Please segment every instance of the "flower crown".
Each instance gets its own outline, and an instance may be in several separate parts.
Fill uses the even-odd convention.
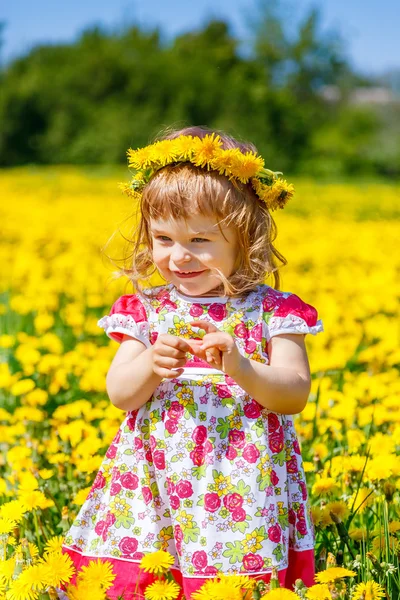
[[[250,182],[255,192],[261,200],[265,202],[269,210],[273,210],[284,207],[287,201],[293,196],[294,190],[293,185],[280,178],[281,172],[274,172],[264,167],[264,159],[256,153],[250,151],[243,153],[239,148],[227,149],[222,149],[222,141],[219,135],[212,133],[202,138],[186,135],[182,135],[174,139],[163,140],[136,150],[128,149],[127,153],[129,166],[134,168],[135,172],[129,184],[119,184],[123,191],[129,195],[139,199],[144,187],[158,170],[169,164],[190,162],[196,166],[215,171],[231,180],[237,180],[244,184]]]

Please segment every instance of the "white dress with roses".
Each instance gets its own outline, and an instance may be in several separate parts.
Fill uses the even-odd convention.
[[[291,416],[264,409],[228,376],[191,355],[181,376],[162,381],[148,402],[139,409],[128,413],[108,450],[88,496],[65,539],[65,547],[85,557],[108,557],[114,565],[139,562],[143,554],[161,549],[168,550],[176,559],[175,567],[184,578],[209,577],[218,573],[264,574],[276,566],[279,570],[288,568],[289,549],[299,552],[313,549],[314,540],[307,499],[307,492],[299,445]],[[139,294],[122,296],[114,304],[109,314],[98,321],[109,337],[120,342],[124,333],[140,340],[148,347],[163,332],[181,337],[199,338],[199,331],[191,329],[189,322],[195,319],[207,320],[234,337],[241,353],[254,360],[268,364],[267,343],[272,336],[289,333],[314,334],[324,330],[316,309],[293,294],[276,290],[267,285],[260,285],[244,298],[192,298],[179,293],[171,283]]]

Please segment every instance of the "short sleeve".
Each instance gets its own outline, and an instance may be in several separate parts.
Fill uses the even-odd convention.
[[[263,300],[263,318],[264,336],[268,341],[273,337],[280,334],[305,334],[309,333],[315,335],[320,332],[324,331],[322,320],[318,319],[318,311],[311,305],[306,303],[299,297],[295,294],[275,290],[270,288]]]
[[[149,325],[145,307],[136,294],[121,296],[113,305],[109,314],[101,318],[98,322],[98,326],[104,329],[108,337],[120,343],[124,334],[128,335],[142,342],[146,347],[150,347],[149,332]]]

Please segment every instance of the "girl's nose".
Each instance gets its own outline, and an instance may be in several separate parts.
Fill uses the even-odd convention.
[[[172,249],[171,256],[172,260],[176,263],[181,263],[179,262],[185,263],[190,261],[192,257],[188,250],[181,246],[176,245],[178,246],[174,246],[173,251]]]

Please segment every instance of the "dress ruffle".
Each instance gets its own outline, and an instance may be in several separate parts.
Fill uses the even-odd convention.
[[[145,321],[137,323],[131,315],[117,314],[110,314],[112,315],[103,317],[97,322],[98,326],[104,329],[108,337],[120,343],[124,334],[128,335],[142,342],[146,347],[150,347],[149,334],[149,323]]]

